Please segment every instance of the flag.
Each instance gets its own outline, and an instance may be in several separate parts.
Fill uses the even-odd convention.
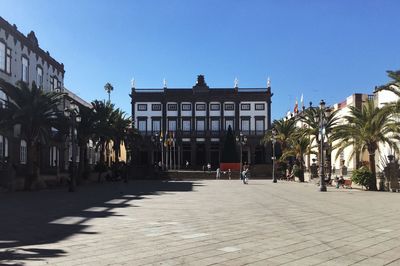
[[[297,100],[296,100],[294,108],[294,113],[297,114],[298,112],[298,104]]]

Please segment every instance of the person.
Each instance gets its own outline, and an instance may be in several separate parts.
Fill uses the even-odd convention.
[[[221,171],[220,173],[220,168],[217,168],[216,173],[216,179],[220,179]]]
[[[345,180],[344,180],[343,176],[340,176],[338,180],[337,185],[336,187],[339,188],[340,186],[344,187]]]
[[[243,169],[241,177],[243,182],[243,184],[248,184],[248,179],[247,172],[248,174],[248,169],[244,170]]]
[[[230,181],[231,179],[231,171],[232,170],[228,169],[228,175]]]
[[[189,166],[189,161],[187,159],[185,164],[186,168],[187,170]]]
[[[160,160],[158,163],[158,167],[161,172],[162,169],[162,163]]]
[[[210,173],[211,171],[211,165],[209,162],[207,165],[208,172]]]

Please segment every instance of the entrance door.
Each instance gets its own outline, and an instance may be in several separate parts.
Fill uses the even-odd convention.
[[[202,166],[207,164],[205,160],[206,159],[205,144],[203,143],[199,143],[197,144],[196,145],[196,164],[198,167],[202,167]]]

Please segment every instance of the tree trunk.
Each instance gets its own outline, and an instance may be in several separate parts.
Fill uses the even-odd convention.
[[[375,157],[375,153],[371,152],[370,154],[369,152],[369,167],[373,177],[371,178],[373,179],[371,183],[371,185],[369,189],[370,190],[376,191],[377,190],[376,179],[376,174]]]

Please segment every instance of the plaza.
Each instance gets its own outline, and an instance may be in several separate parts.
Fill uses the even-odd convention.
[[[71,194],[64,189],[58,189],[30,192],[0,193],[0,265],[7,265],[400,265],[400,234],[398,193],[387,193],[328,187],[328,193],[320,193],[315,184],[280,181],[274,183],[270,180],[250,180],[249,185],[244,185],[238,180],[205,180],[155,181],[131,181],[127,183],[113,183],[91,184],[79,187],[76,193]]]

